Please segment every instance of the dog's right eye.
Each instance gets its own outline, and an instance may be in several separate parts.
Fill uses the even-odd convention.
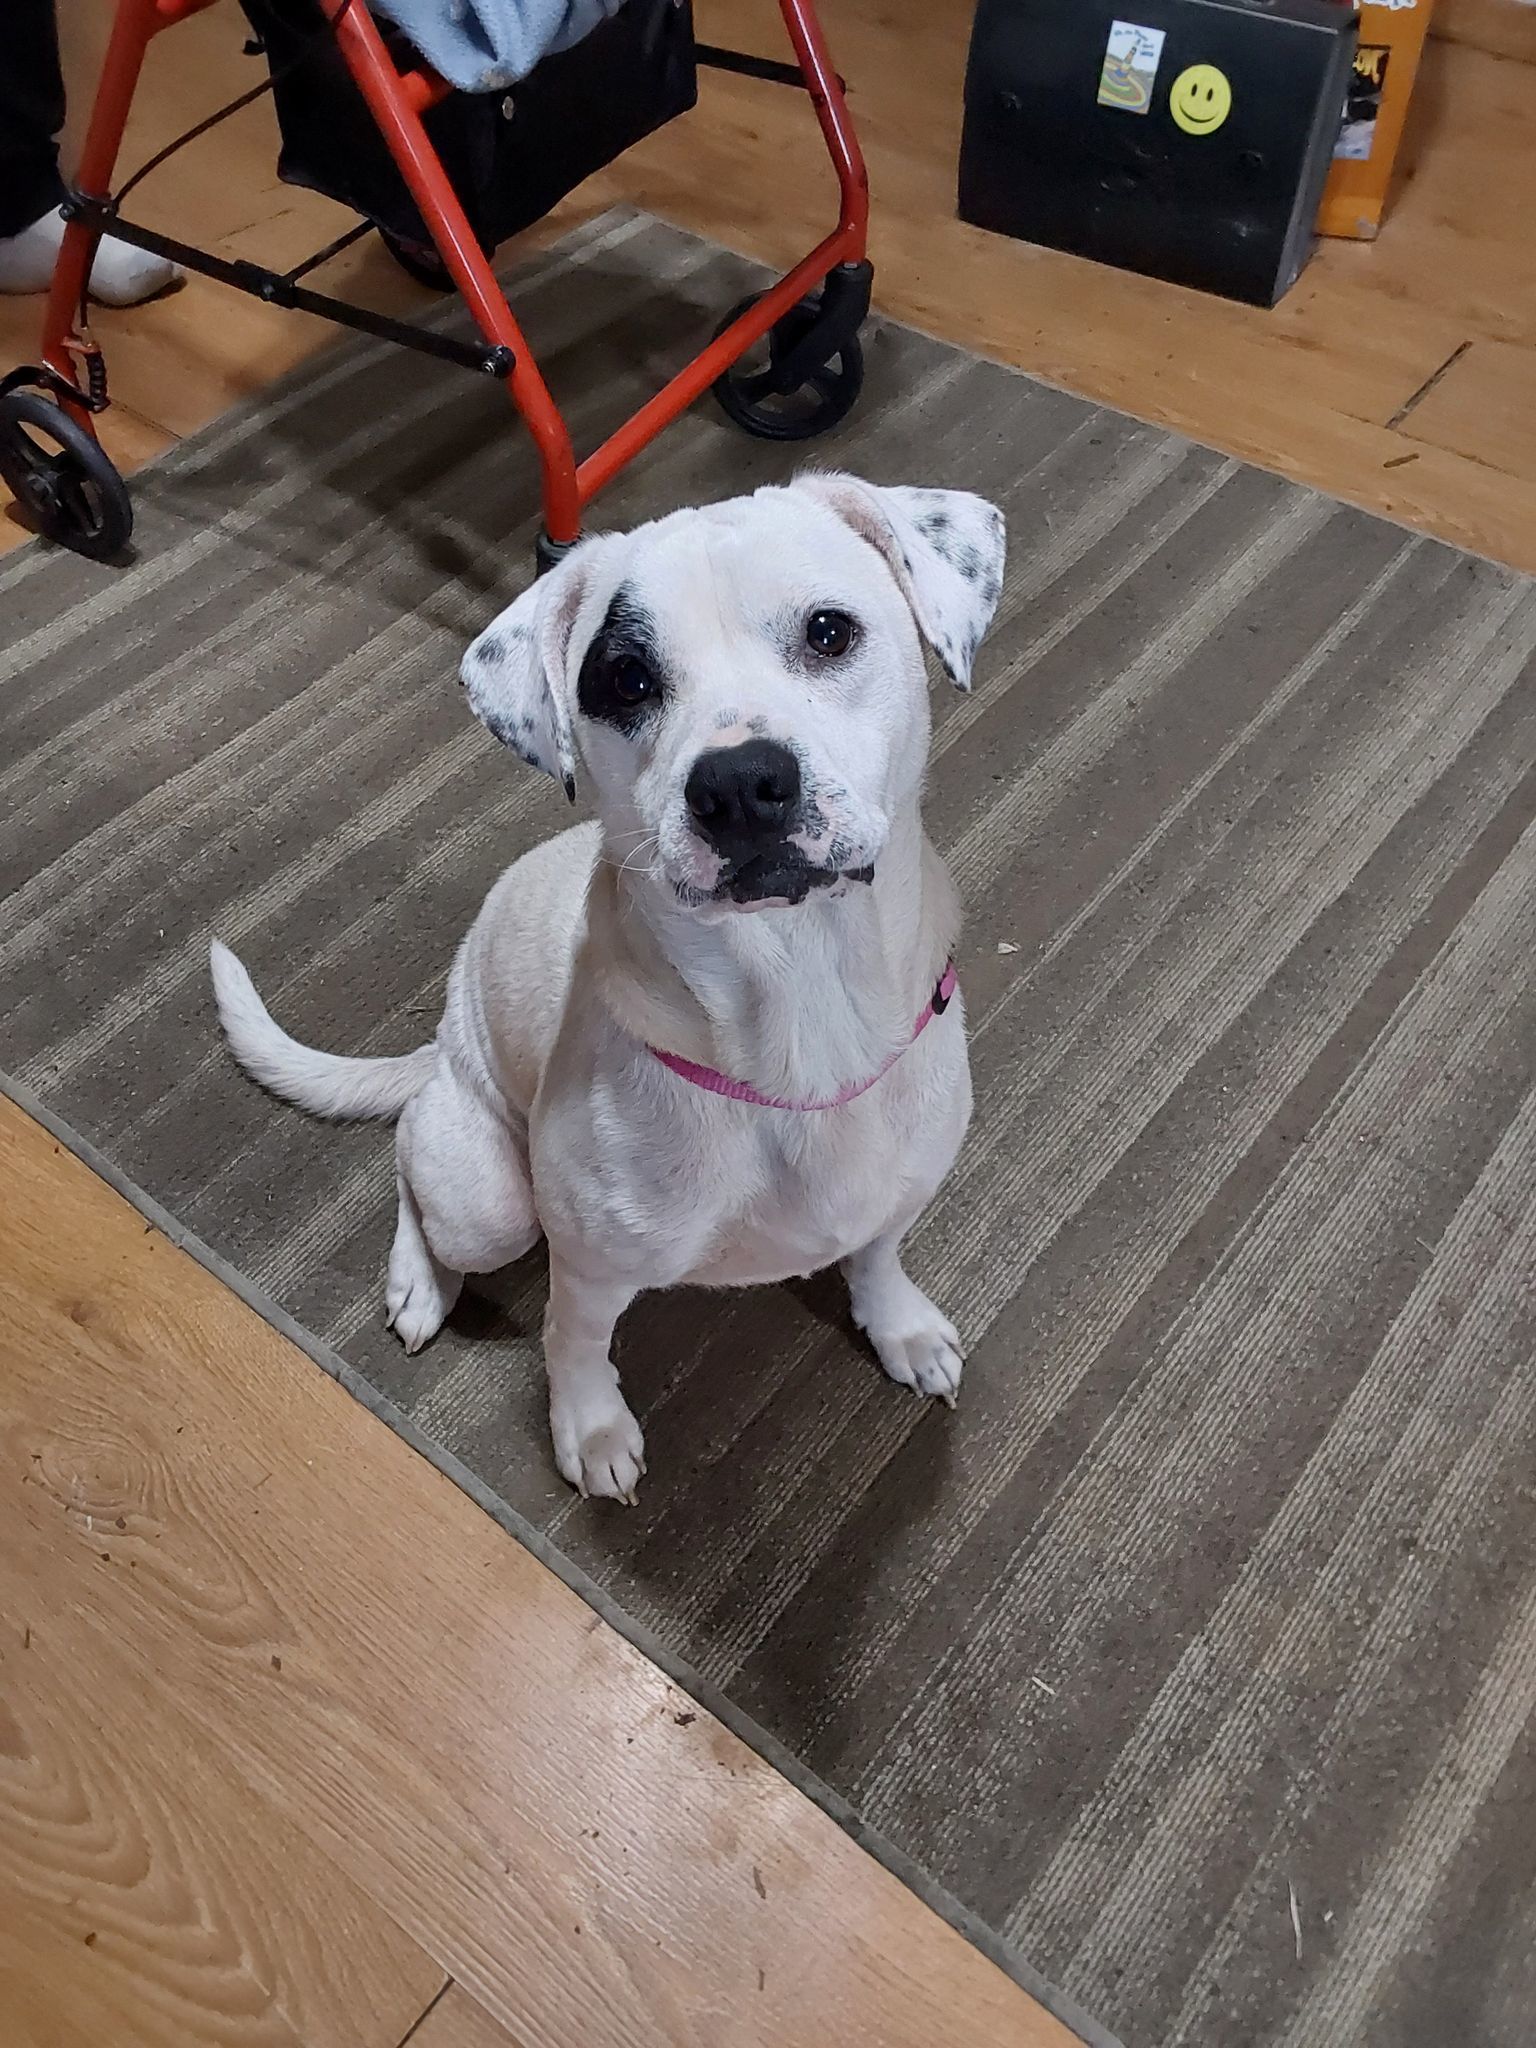
[[[576,708],[587,720],[607,725],[627,737],[634,737],[659,717],[668,694],[669,676],[651,617],[623,587],[611,599],[604,621],[583,655],[577,680]]]
[[[610,664],[607,677],[608,685],[617,701],[627,708],[635,708],[653,698],[659,692],[659,682],[653,670],[638,656],[625,654]]]

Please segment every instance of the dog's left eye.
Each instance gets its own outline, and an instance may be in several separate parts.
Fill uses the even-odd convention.
[[[627,655],[619,658],[609,668],[607,680],[614,696],[620,704],[628,708],[636,707],[652,699],[658,693],[659,683],[654,671],[637,656]]]
[[[806,623],[805,636],[807,646],[816,654],[825,658],[836,658],[846,653],[852,645],[856,636],[855,622],[846,613],[831,609],[820,609],[810,615]]]

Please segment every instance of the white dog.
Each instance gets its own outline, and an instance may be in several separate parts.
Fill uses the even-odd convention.
[[[468,1274],[497,1270],[548,1239],[551,1287],[543,1341],[558,1469],[584,1493],[630,1500],[644,1468],[642,1438],[609,1356],[616,1321],[643,1288],[773,1281],[843,1262],[855,1318],[893,1380],[952,1402],[963,1365],[956,1330],[902,1269],[899,1245],[953,1163],[971,1112],[963,1017],[950,960],[958,922],[953,887],[919,820],[930,727],[920,632],[962,689],[1000,593],[1004,526],[996,508],[964,492],[876,488],[841,475],[815,476],[583,543],[471,644],[461,669],[472,707],[494,735],[574,792],[578,768],[590,778],[599,815],[526,854],[495,883],[455,960],[436,1042],[396,1059],[350,1060],[301,1047],[274,1024],[237,959],[215,942],[211,963],[221,1018],[237,1058],[272,1091],[327,1117],[397,1116],[398,1223],[386,1282],[389,1321],[412,1352],[438,1332]]]

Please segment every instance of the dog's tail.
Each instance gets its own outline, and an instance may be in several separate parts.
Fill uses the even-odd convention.
[[[253,1077],[274,1093],[318,1115],[340,1119],[396,1117],[432,1073],[437,1047],[431,1043],[399,1057],[347,1058],[303,1046],[286,1034],[269,1014],[241,961],[217,939],[210,947],[210,967],[221,1021],[235,1056]]]

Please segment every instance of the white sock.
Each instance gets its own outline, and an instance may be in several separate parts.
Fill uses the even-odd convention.
[[[181,278],[181,268],[167,260],[107,235],[99,244],[91,275],[90,296],[110,306],[132,306],[156,295]],[[66,224],[57,208],[17,234],[0,238],[0,293],[15,294],[38,293],[48,290]]]

